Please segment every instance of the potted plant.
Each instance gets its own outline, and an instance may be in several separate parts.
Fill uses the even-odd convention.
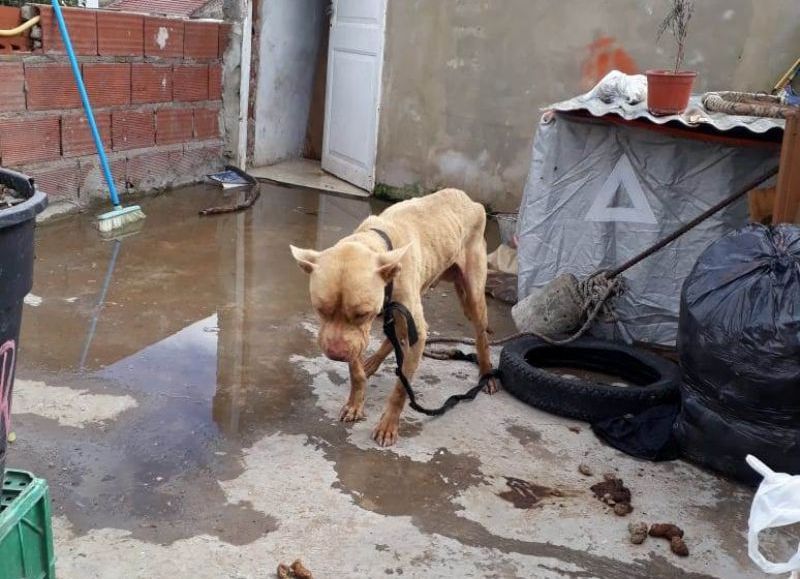
[[[681,70],[685,54],[685,44],[689,22],[694,12],[694,0],[670,0],[671,6],[670,10],[662,22],[658,30],[657,41],[668,30],[672,33],[676,46],[675,64],[673,70],[648,70],[646,74],[648,82],[648,108],[653,115],[660,115],[681,114],[688,106],[689,100],[697,73],[693,71],[687,71]]]

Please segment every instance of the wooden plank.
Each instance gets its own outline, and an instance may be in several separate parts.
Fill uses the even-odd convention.
[[[775,187],[768,187],[770,188],[755,189],[749,192],[748,196],[749,214],[751,222],[768,225],[772,223],[772,218],[775,202]]]
[[[800,114],[795,114],[787,119],[781,152],[780,169],[778,176],[773,214],[773,224],[795,222],[800,211]]]

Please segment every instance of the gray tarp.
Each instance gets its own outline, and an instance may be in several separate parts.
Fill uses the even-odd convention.
[[[519,300],[563,273],[571,273],[581,278],[600,268],[612,268],[647,248],[775,165],[779,154],[769,149],[729,146],[711,142],[678,138],[656,131],[635,129],[593,119],[580,119],[559,114],[545,115],[534,141],[532,162],[523,197],[518,224],[519,246]],[[698,256],[709,243],[747,221],[747,203],[743,200],[713,217],[625,274],[627,292],[614,303],[618,321],[614,324],[599,324],[592,332],[603,337],[673,346],[676,342],[680,289]]]

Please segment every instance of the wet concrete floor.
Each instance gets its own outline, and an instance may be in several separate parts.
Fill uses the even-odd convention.
[[[338,411],[347,396],[347,368],[321,357],[315,345],[315,321],[308,304],[307,279],[292,260],[287,245],[328,247],[382,204],[263,185],[261,200],[246,213],[200,218],[197,210],[219,204],[224,195],[217,187],[191,187],[143,201],[147,218],[138,234],[116,241],[99,240],[91,215],[72,217],[39,227],[34,290],[25,309],[12,425],[19,438],[10,451],[9,466],[31,470],[48,479],[53,495],[59,576],[64,578],[147,577],[272,577],[277,563],[301,558],[319,577],[760,577],[747,560],[745,534],[751,492],[680,462],[656,465],[634,461],[598,443],[587,426],[532,410],[503,393],[460,406],[441,419],[427,419],[406,411],[398,446],[381,450],[368,437],[394,380],[392,358],[370,382],[366,421],[349,427],[337,422]],[[425,360],[416,381],[425,403],[433,404],[474,384],[475,369],[466,364]],[[692,557],[679,559],[657,540],[630,546],[626,528],[630,520],[677,523],[685,529]],[[470,332],[449,287],[439,286],[425,300],[431,335]],[[634,514],[619,519],[591,495],[589,488],[604,471],[615,471],[633,491]],[[497,336],[513,331],[507,306],[491,302],[490,319]],[[521,503],[507,500],[510,480],[549,491]],[[791,539],[780,535],[769,542],[777,553],[787,552]],[[583,461],[595,468],[595,478],[577,474]]]

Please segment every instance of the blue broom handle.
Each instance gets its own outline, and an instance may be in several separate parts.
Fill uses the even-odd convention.
[[[51,0],[52,5],[72,69],[83,106],[90,127],[105,179],[108,185],[112,203],[115,209],[121,208],[119,198],[96,123],[93,112],[67,28],[58,0]]]

